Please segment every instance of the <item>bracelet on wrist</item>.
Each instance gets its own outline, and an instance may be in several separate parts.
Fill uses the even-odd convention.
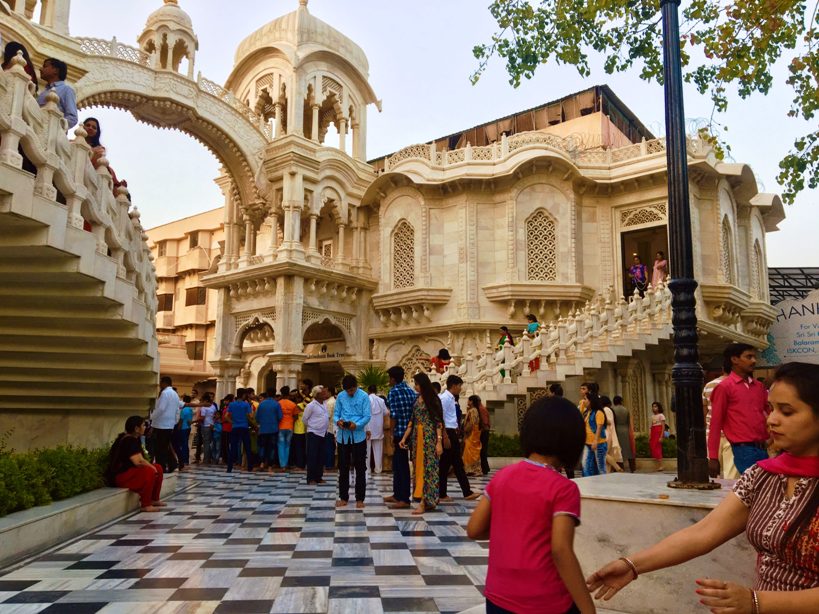
[[[761,614],[759,600],[756,590],[750,589],[752,602],[752,614]]]
[[[628,565],[632,572],[633,576],[633,580],[637,579],[639,575],[636,566],[634,562],[627,557],[620,557],[619,560],[624,562]]]

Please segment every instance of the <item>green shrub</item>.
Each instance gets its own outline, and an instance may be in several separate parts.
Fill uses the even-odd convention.
[[[642,458],[651,458],[649,443],[649,434],[640,433],[635,435],[635,442],[637,457]],[[663,458],[677,458],[677,439],[665,438],[662,441]]]
[[[522,452],[519,436],[510,436],[499,434],[492,432],[490,435],[488,449],[488,455],[495,457],[522,457]]]
[[[14,453],[7,449],[0,449],[0,516],[74,496],[103,486],[103,476],[108,460],[109,448],[91,450],[80,448],[61,446],[53,449],[44,449],[23,453]]]

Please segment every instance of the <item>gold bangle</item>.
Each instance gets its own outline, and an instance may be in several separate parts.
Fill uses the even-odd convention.
[[[633,574],[633,579],[636,580],[639,576],[636,566],[633,561],[632,561],[627,557],[620,557],[619,559],[627,564],[630,568]]]

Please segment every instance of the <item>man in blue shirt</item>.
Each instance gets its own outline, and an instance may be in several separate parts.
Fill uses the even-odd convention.
[[[252,470],[252,456],[250,444],[249,421],[249,417],[252,413],[252,406],[247,402],[248,391],[245,389],[239,389],[236,396],[236,400],[230,403],[227,409],[227,413],[232,426],[232,430],[230,434],[230,448],[227,463],[227,473],[232,473],[234,461],[238,454],[240,442],[244,449],[247,460],[247,471]]]
[[[281,406],[275,398],[276,394],[275,389],[269,388],[266,394],[266,398],[260,403],[256,413],[256,420],[259,427],[258,439],[258,443],[260,458],[260,470],[268,469],[268,471],[272,473],[271,457],[273,452],[277,447],[279,424],[283,416]]]
[[[356,474],[355,492],[357,509],[363,509],[366,489],[366,436],[365,427],[371,419],[369,395],[359,388],[355,376],[347,374],[342,381],[343,392],[339,394],[336,402],[334,419],[336,419],[339,463],[339,499],[336,504],[337,507],[346,507],[349,499],[349,476],[351,455]]]
[[[393,458],[393,495],[384,499],[392,509],[402,509],[410,507],[410,493],[411,489],[408,450],[400,447],[399,443],[403,437],[411,420],[413,408],[417,399],[417,393],[406,383],[404,369],[400,366],[393,366],[387,371],[391,388],[387,397],[387,403],[393,425],[394,451]]]
[[[58,95],[60,108],[68,125],[69,130],[78,123],[78,115],[75,92],[65,81],[67,77],[68,68],[65,62],[54,58],[44,60],[41,70],[41,79],[47,83],[46,87],[38,97],[38,102],[41,107],[45,105],[48,92],[53,91]]]

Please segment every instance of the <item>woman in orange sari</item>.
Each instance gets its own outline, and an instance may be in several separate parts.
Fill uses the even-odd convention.
[[[478,395],[473,395],[468,398],[467,405],[467,410],[464,420],[464,430],[465,442],[463,454],[463,462],[466,473],[470,476],[481,475],[481,463],[480,459],[481,447],[481,436],[479,410],[481,406],[481,399]]]

